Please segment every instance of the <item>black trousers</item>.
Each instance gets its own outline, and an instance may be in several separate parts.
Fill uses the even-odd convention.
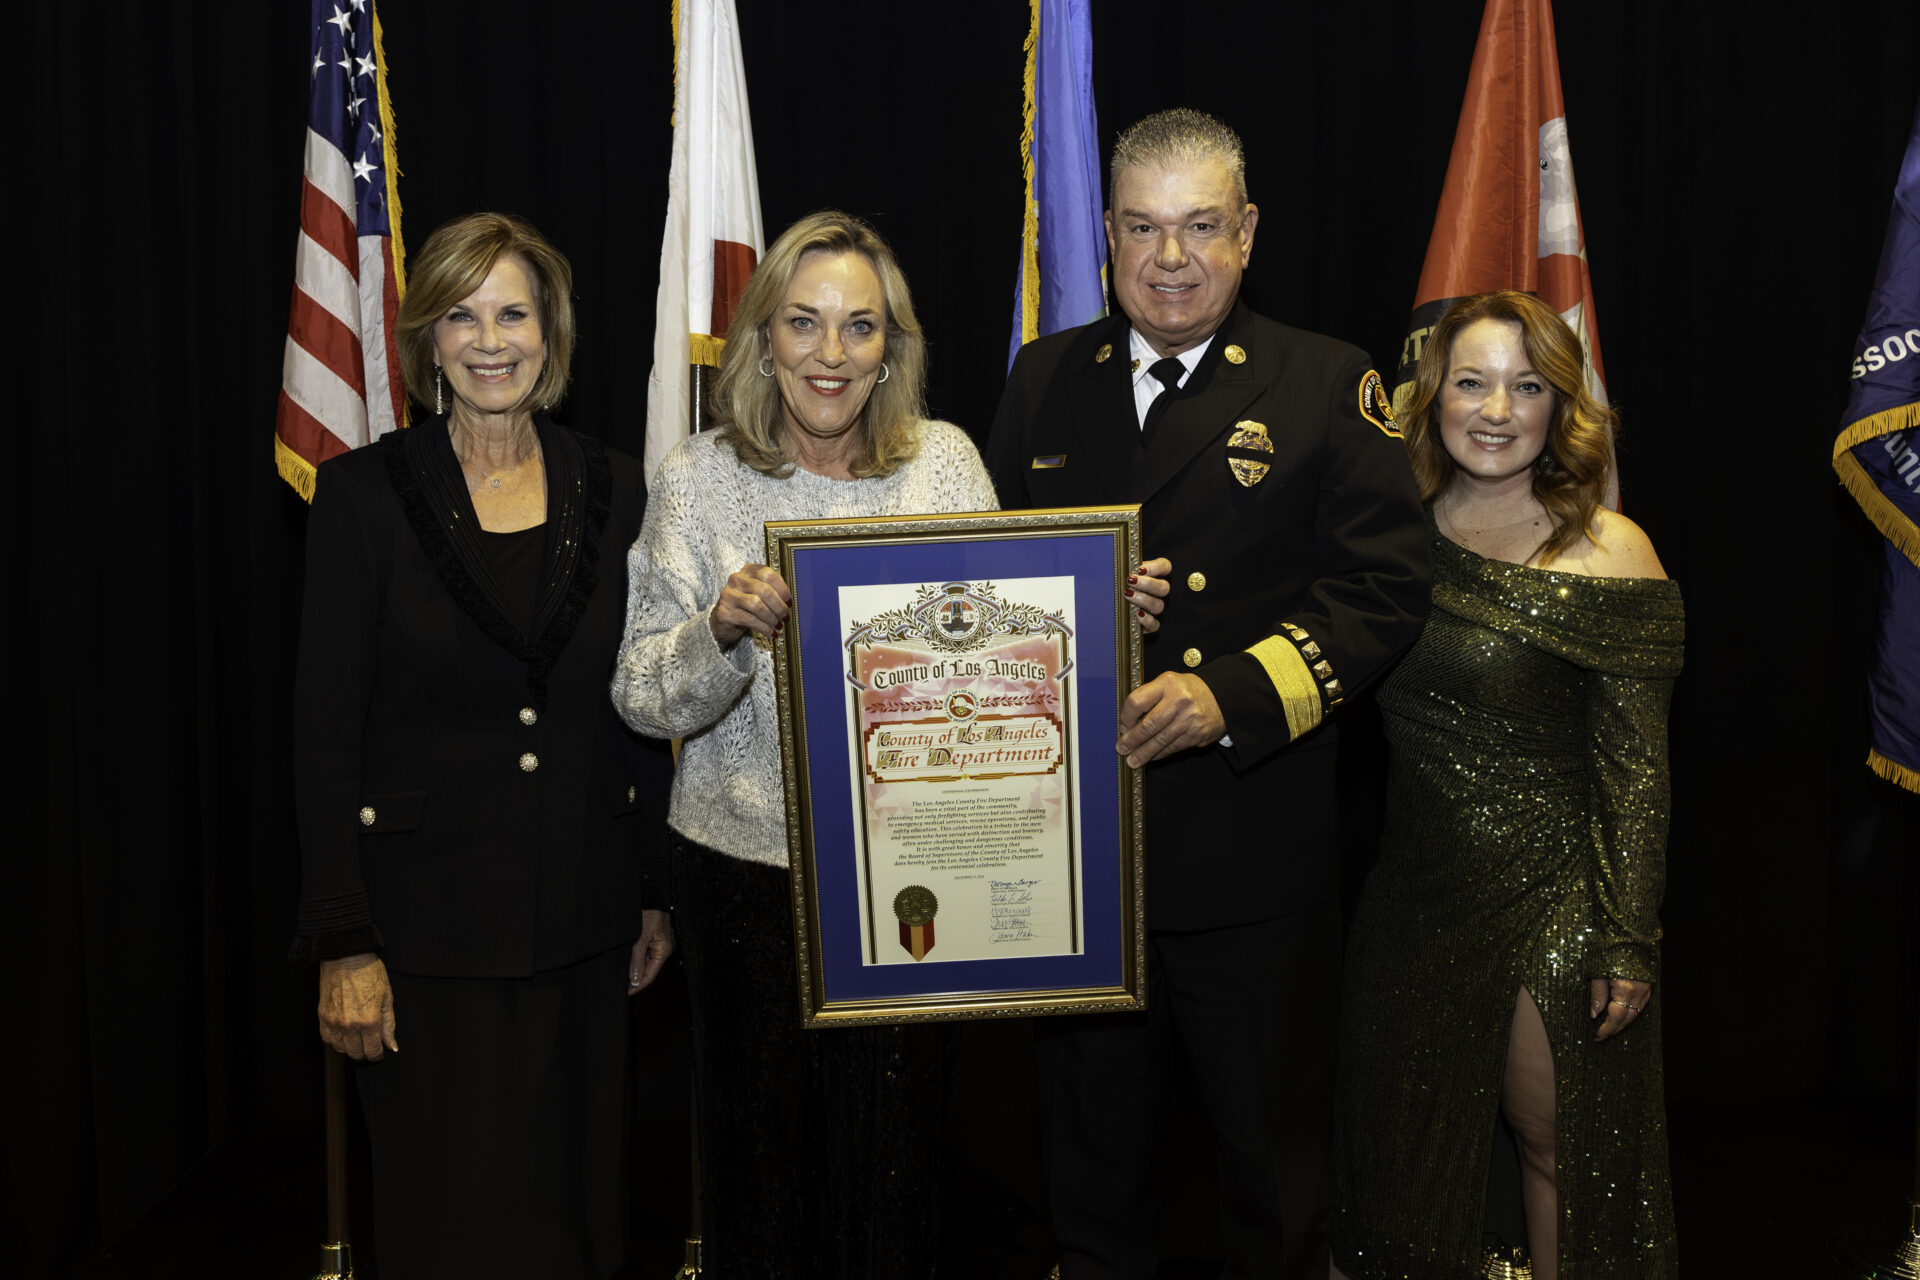
[[[1088,1015],[1035,1021],[1035,1047],[1049,1195],[1064,1280],[1149,1280],[1158,1260],[1159,1217],[1151,1183],[1158,1096],[1172,1053],[1184,1050],[1219,1149],[1220,1215],[1230,1277],[1326,1277],[1328,1266],[1328,1161],[1340,931],[1339,903],[1274,919],[1213,930],[1149,934],[1149,1010],[1144,1014]]]
[[[372,1147],[375,1252],[383,1280],[549,1277],[600,1280],[626,1263],[629,1193],[628,948],[620,947],[574,965],[521,980],[433,978],[391,972],[399,1052],[355,1069]]]
[[[804,1029],[800,1020],[789,877],[785,868],[742,861],[676,837],[672,853],[675,930],[691,994],[701,1166],[703,1258],[708,1274],[727,1280],[919,1280],[931,1273],[938,1229],[937,1193],[942,1112],[942,1029],[928,1026]]]

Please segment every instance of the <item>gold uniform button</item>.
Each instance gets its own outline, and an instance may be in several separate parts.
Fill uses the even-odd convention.
[[[1196,648],[1189,648],[1184,652],[1182,659],[1185,665],[1190,668],[1197,667],[1204,660],[1201,652]]]
[[[533,753],[529,752],[521,755],[518,761],[521,771],[530,773],[536,770],[539,766],[538,756]]]
[[[636,799],[637,791],[635,787],[630,785],[627,789],[626,798],[629,803],[633,803]]]
[[[375,809],[369,805],[359,810],[359,819],[363,826],[370,826],[374,824],[377,817]]]
[[[1198,571],[1189,575],[1187,582],[1189,589],[1196,592],[1203,591],[1207,584],[1206,576]]]
[[[532,726],[536,724],[538,716],[534,708],[529,706],[521,709],[518,714],[519,722],[526,726]]]
[[[1246,352],[1239,345],[1228,345],[1223,353],[1225,359],[1230,363],[1236,365],[1244,363],[1247,358]]]
[[[1096,363],[1103,363],[1109,359],[1113,349],[1111,344],[1104,344],[1096,351],[1094,359]]]

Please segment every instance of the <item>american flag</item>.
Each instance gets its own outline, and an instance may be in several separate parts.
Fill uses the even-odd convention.
[[[405,424],[405,396],[394,327],[404,279],[392,114],[374,0],[314,0],[308,115],[294,291],[276,421],[275,453],[279,474],[310,501],[317,464]]]

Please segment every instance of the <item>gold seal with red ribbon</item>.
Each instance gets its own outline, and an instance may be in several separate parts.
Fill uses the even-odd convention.
[[[893,909],[900,923],[900,943],[911,955],[916,962],[922,960],[935,944],[934,919],[939,905],[935,893],[922,885],[909,885],[898,892],[893,903]]]

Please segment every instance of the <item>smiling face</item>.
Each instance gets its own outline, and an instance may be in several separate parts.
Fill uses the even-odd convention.
[[[810,451],[852,445],[852,431],[879,376],[886,349],[885,301],[881,282],[871,263],[861,254],[818,251],[803,255],[781,303],[768,322],[770,354],[783,405],[783,427],[795,448]]]
[[[1530,469],[1546,445],[1555,415],[1556,395],[1545,377],[1534,370],[1524,344],[1522,327],[1518,321],[1482,319],[1466,327],[1455,337],[1439,399],[1441,441],[1460,472],[1472,479],[1496,481],[1519,475]]]
[[[1176,355],[1199,344],[1215,332],[1234,306],[1242,273],[1249,263],[1258,213],[1254,204],[1236,205],[1234,185],[1226,163],[1207,158],[1190,164],[1124,168],[1114,181],[1113,207],[1105,215],[1117,298],[1134,327],[1161,357]]]
[[[524,267],[516,256],[501,256],[478,289],[454,305],[434,323],[435,363],[443,370],[457,410],[490,415],[521,409],[535,386],[545,361],[546,350],[533,288]]]

